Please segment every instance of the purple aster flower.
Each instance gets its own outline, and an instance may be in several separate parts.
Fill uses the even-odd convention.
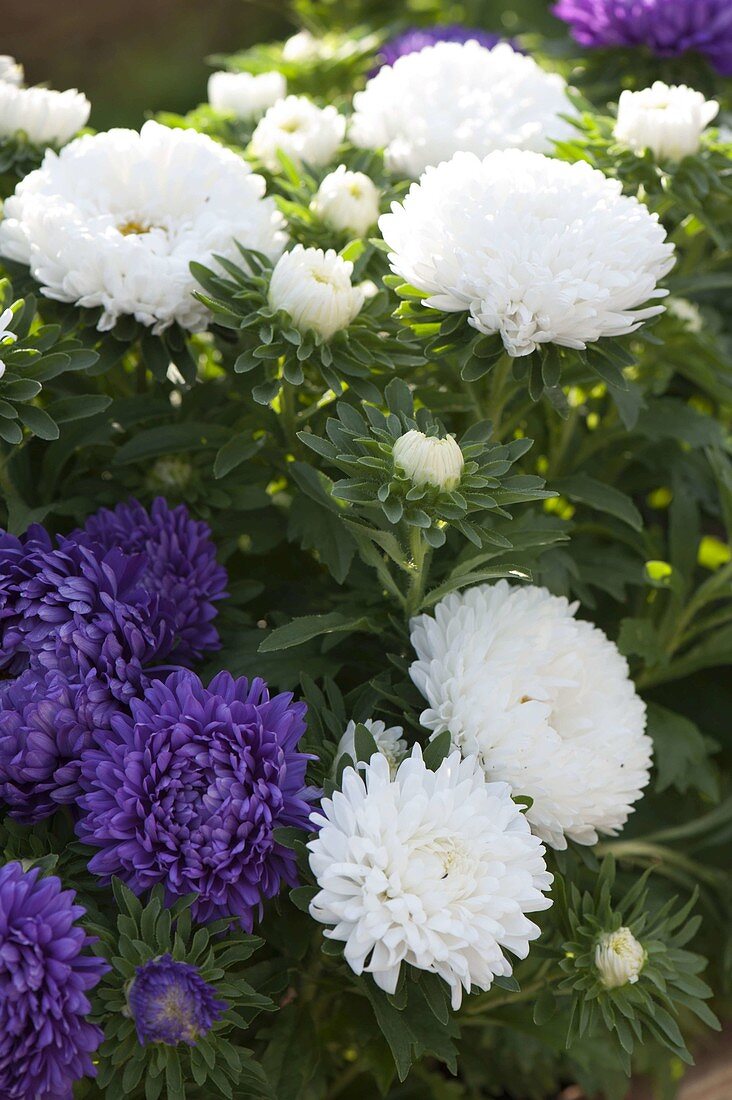
[[[444,41],[462,43],[472,40],[489,49],[493,48],[497,43],[504,40],[500,35],[480,29],[468,27],[461,24],[452,24],[409,28],[383,45],[379,53],[379,64],[374,71],[385,65],[392,65],[401,57]],[[515,43],[511,40],[510,45],[516,50]]]
[[[556,16],[569,24],[573,37],[583,46],[593,48],[644,45],[655,54],[662,56],[678,56],[691,51],[701,54],[723,75],[732,75],[732,3],[728,0],[560,0],[553,9]]]
[[[82,752],[93,744],[93,736],[95,708],[90,701],[87,685],[71,682],[61,672],[29,669],[15,680],[0,683],[0,800],[9,807],[10,816],[30,825],[53,813],[60,804],[74,803],[80,794],[79,781]]]
[[[150,685],[143,699],[130,702],[132,718],[117,714],[112,720],[112,733],[99,748],[86,752],[82,767],[82,816],[76,829],[84,842],[101,850],[90,859],[89,870],[107,879],[116,875],[139,894],[163,882],[168,903],[193,892],[197,895],[191,914],[201,922],[232,916],[249,932],[264,900],[278,894],[282,880],[291,886],[297,881],[294,853],[275,841],[273,831],[282,825],[308,829],[309,804],[315,793],[304,786],[308,756],[296,750],[305,725],[306,706],[284,693],[271,698],[263,680],[234,679],[225,671],[216,676],[207,689],[193,672],[180,671]]]
[[[108,966],[103,960],[85,951],[92,940],[76,922],[86,911],[73,903],[74,891],[64,891],[56,876],[40,877],[38,868],[25,872],[19,862],[13,862],[0,867],[0,1095],[5,1100],[71,1100],[73,1083],[82,1077],[96,1075],[91,1056],[103,1040],[103,1033],[84,1018],[91,1011],[87,992],[96,986]]]
[[[28,665],[28,654],[24,647],[24,624],[25,616],[20,601],[20,585],[35,575],[44,554],[53,550],[51,538],[42,526],[32,525],[26,534],[18,538],[4,531],[0,531],[0,668],[7,668],[12,675],[20,672]]]
[[[227,1008],[226,1003],[218,998],[213,987],[202,978],[197,967],[183,962],[173,960],[169,953],[138,967],[128,994],[129,1008],[134,1019],[140,1044],[160,1042],[171,1046],[183,1042],[193,1046],[200,1036],[206,1034]]]
[[[114,510],[102,509],[88,519],[83,528],[73,533],[70,539],[86,546],[106,551],[116,548],[130,555],[141,555],[144,561],[141,579],[144,586],[164,601],[172,618],[170,624],[175,636],[175,656],[178,663],[187,664],[219,646],[218,633],[211,623],[217,613],[214,603],[226,595],[227,572],[216,562],[216,552],[208,525],[192,519],[184,504],[172,509],[161,496],[153,502],[149,512],[135,500],[117,506]]]

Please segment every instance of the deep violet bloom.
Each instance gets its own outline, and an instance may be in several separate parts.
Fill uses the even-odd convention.
[[[193,519],[184,505],[170,508],[164,498],[158,497],[148,511],[136,500],[120,504],[113,510],[102,509],[88,518],[84,526],[70,535],[70,540],[105,552],[116,548],[131,556],[141,555],[144,563],[140,580],[146,589],[161,599],[171,617],[176,663],[188,664],[220,646],[218,634],[212,623],[217,613],[214,603],[226,595],[227,572],[216,562],[216,550],[209,527],[204,523]]]
[[[128,993],[128,1004],[135,1023],[140,1044],[159,1042],[169,1045],[176,1045],[182,1041],[193,1046],[199,1037],[206,1034],[227,1008],[226,1003],[217,997],[214,988],[201,977],[197,967],[183,962],[173,960],[169,953],[138,967]]]
[[[20,585],[34,575],[41,563],[43,553],[49,553],[53,548],[52,540],[44,528],[33,524],[23,536],[18,537],[0,530],[0,668],[6,669],[12,674],[17,674],[28,665],[28,654],[24,646],[24,616],[20,594]]]
[[[497,43],[504,40],[500,35],[482,29],[468,27],[461,24],[438,24],[430,26],[409,28],[384,44],[379,51],[379,64],[374,71],[385,65],[392,65],[401,57],[443,41],[463,43],[472,40],[489,49],[493,48]],[[511,41],[512,47],[516,49],[515,44]]]
[[[73,1082],[96,1073],[91,1056],[103,1040],[103,1032],[85,1019],[91,1008],[87,995],[109,967],[104,961],[86,951],[92,940],[77,923],[85,908],[73,904],[75,892],[62,890],[61,880],[54,876],[41,877],[38,868],[25,871],[19,861],[0,866],[0,1096],[5,1100],[71,1100]]]
[[[732,3],[728,0],[559,0],[553,10],[555,15],[569,24],[573,38],[584,47],[595,48],[626,46],[645,46],[658,56],[677,56],[690,52],[702,53],[721,75],[732,76]]]
[[[79,779],[82,752],[93,744],[94,716],[97,710],[90,698],[86,684],[70,681],[62,672],[28,669],[15,680],[0,682],[0,801],[8,807],[10,816],[27,824],[32,824],[52,814],[60,804],[74,803],[80,794]]]
[[[112,718],[112,733],[99,748],[86,752],[82,766],[82,815],[76,829],[84,842],[100,850],[91,858],[88,869],[106,879],[116,875],[139,895],[162,882],[168,905],[181,895],[197,894],[191,913],[201,923],[231,916],[250,932],[263,900],[278,894],[282,880],[289,885],[297,883],[294,853],[276,842],[272,832],[283,825],[308,829],[309,804],[314,793],[304,787],[308,756],[296,750],[305,728],[305,706],[286,693],[271,698],[263,680],[233,679],[229,672],[218,673],[207,689],[193,672],[179,671],[151,684],[142,699],[130,702],[131,718],[120,714]]]

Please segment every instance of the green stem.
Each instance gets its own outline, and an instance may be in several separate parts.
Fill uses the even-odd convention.
[[[289,448],[296,453],[301,448],[297,436],[297,415],[296,400],[297,388],[283,378],[279,398],[279,418],[285,440]]]
[[[513,364],[513,359],[508,354],[504,353],[490,374],[490,392],[485,415],[491,421],[494,431],[498,430],[503,411],[509,396],[506,391],[508,382],[511,376]]]
[[[508,993],[503,996],[497,997],[489,994],[483,999],[467,1007],[460,1018],[464,1022],[468,1018],[490,1013],[500,1008],[514,1005],[533,998],[540,992],[562,979],[564,975],[560,973],[548,977],[548,971],[555,964],[550,960],[542,968],[541,972],[534,981],[515,993]]]
[[[422,530],[416,527],[410,527],[409,538],[411,562],[411,575],[405,605],[405,614],[408,622],[419,609],[423,598],[425,586],[429,570],[429,562],[431,554],[431,548],[424,538]]]

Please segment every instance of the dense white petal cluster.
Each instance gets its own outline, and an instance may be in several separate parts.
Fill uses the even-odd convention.
[[[264,197],[265,183],[238,155],[194,130],[170,129],[149,120],[139,132],[120,129],[78,139],[58,153],[48,151],[41,167],[27,175],[4,205],[4,219],[0,224],[0,254],[28,266],[48,298],[102,309],[99,329],[110,329],[121,315],[131,315],[158,333],[175,321],[194,332],[206,327],[209,311],[192,297],[197,284],[189,269],[192,260],[216,267],[214,254],[242,262],[235,241],[275,259],[285,245],[284,223],[272,199]]]
[[[298,246],[283,254],[273,270],[269,290],[269,303],[272,308],[286,311],[299,331],[313,331],[327,341],[338,331],[347,327],[360,311],[364,301],[363,292],[351,282],[353,263],[343,260],[333,249],[325,250]]]
[[[31,143],[41,145],[63,145],[73,137],[87,124],[91,107],[89,100],[79,91],[72,89],[61,92],[40,87],[22,88],[6,80],[0,80],[0,137],[10,137],[21,131]]]
[[[24,71],[22,65],[16,62],[15,58],[9,55],[0,55],[0,82],[5,82],[14,85],[19,86],[23,83],[24,77]]]
[[[464,457],[460,447],[454,437],[449,435],[442,439],[426,435],[414,428],[398,438],[394,443],[392,455],[394,464],[402,470],[415,486],[430,485],[448,491],[456,488],[460,481],[464,464]]]
[[[304,163],[316,167],[325,165],[332,159],[345,135],[346,120],[332,104],[321,109],[305,96],[288,95],[269,108],[258,124],[252,136],[251,151],[270,171],[277,171],[280,166],[278,150],[282,151],[294,163],[299,166]]]
[[[236,117],[246,120],[260,118],[266,110],[286,95],[286,81],[283,75],[276,71],[254,74],[243,72],[218,71],[210,75],[208,82],[208,101],[216,110],[232,112]]]
[[[353,99],[354,112],[349,131],[352,142],[360,147],[385,149],[388,168],[406,177],[417,178],[426,167],[447,160],[457,151],[469,151],[483,155],[498,149],[516,148],[550,152],[554,141],[570,135],[572,126],[559,116],[576,113],[566,95],[566,84],[561,76],[543,71],[532,58],[515,52],[506,42],[489,49],[472,40],[466,43],[442,42],[399,58],[393,66],[384,66]]]
[[[376,753],[362,773],[349,767],[343,773],[343,789],[322,802],[321,811],[311,815],[319,836],[309,843],[311,867],[321,889],[309,906],[313,918],[331,927],[324,935],[344,943],[344,957],[356,974],[371,973],[378,987],[394,993],[402,962],[439,975],[451,986],[453,1007],[460,1007],[463,990],[487,990],[495,977],[512,974],[505,950],[523,959],[540,930],[525,914],[547,909],[552,902],[544,895],[553,881],[544,863],[544,850],[503,783],[487,783],[475,760],[452,753],[434,773],[426,768],[418,745],[391,777],[388,759]]]
[[[346,170],[345,165],[341,165],[324,178],[312,202],[312,209],[326,225],[338,231],[351,232],[363,237],[371,227],[375,225],[379,215],[379,191],[371,179],[363,173]]]
[[[595,965],[600,974],[601,981],[605,988],[610,989],[637,982],[647,958],[647,953],[630,929],[624,926],[611,933],[604,933],[597,942],[595,953]]]
[[[581,844],[595,844],[599,834],[614,835],[621,829],[648,782],[653,743],[645,733],[645,705],[636,692],[624,657],[595,625],[574,617],[577,607],[537,586],[510,587],[505,580],[493,585],[482,585],[442,599],[432,615],[422,615],[411,622],[411,640],[418,656],[409,673],[429,704],[420,721],[436,735],[448,729],[453,742],[466,755],[476,754],[489,779],[507,781],[515,795],[529,795],[534,801],[526,815],[537,835],[555,848],[565,848],[567,837]]]
[[[367,719],[362,724],[370,732],[379,751],[388,761],[391,775],[393,777],[399,764],[407,752],[407,742],[403,738],[403,728],[399,726],[387,727],[383,721],[379,720]],[[333,773],[337,772],[338,762],[343,755],[347,755],[356,763],[355,734],[357,724],[350,720],[339,743],[334,762]],[[358,767],[365,767],[364,762],[359,762]]]
[[[481,159],[471,153],[458,153],[449,161],[426,171],[419,183],[413,184],[404,200],[378,221],[390,253],[391,270],[425,293],[425,305],[450,312],[468,311],[470,324],[484,334],[499,334],[510,356],[524,356],[547,342],[578,349],[603,337],[633,333],[645,319],[662,311],[661,305],[641,307],[650,300],[667,294],[656,285],[674,264],[673,246],[665,241],[665,229],[637,198],[622,195],[620,182],[608,179],[585,163],[560,162],[530,151],[506,150]]]
[[[619,99],[614,135],[617,140],[639,154],[648,148],[659,159],[679,160],[699,151],[702,132],[718,114],[719,104],[715,101],[707,101],[703,94],[685,85],[669,86],[657,80],[652,86],[635,92],[628,90],[623,91]]]

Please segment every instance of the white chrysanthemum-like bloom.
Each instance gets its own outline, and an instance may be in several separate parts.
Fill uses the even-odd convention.
[[[353,263],[343,260],[333,249],[325,250],[298,246],[283,254],[274,268],[270,283],[268,298],[271,308],[286,311],[299,331],[313,331],[327,341],[338,331],[347,327],[360,311],[364,301],[363,292],[351,282]]]
[[[394,465],[402,469],[415,486],[430,485],[442,490],[448,491],[456,488],[460,481],[464,465],[464,458],[460,447],[454,437],[449,435],[442,439],[427,435],[413,428],[395,440],[392,454]]]
[[[352,232],[363,237],[371,227],[375,225],[379,215],[379,191],[371,179],[363,173],[348,170],[341,164],[337,169],[326,176],[320,185],[311,205],[314,212],[330,227],[338,231]]]
[[[636,692],[625,659],[614,644],[592,623],[574,618],[577,607],[537,586],[510,587],[505,580],[447,596],[437,604],[434,614],[417,617],[411,622],[411,640],[418,656],[409,673],[429,704],[419,720],[435,736],[447,729],[463,755],[477,755],[488,779],[508,782],[515,795],[534,799],[526,815],[537,835],[555,848],[566,848],[566,837],[582,844],[595,844],[599,834],[614,835],[621,829],[648,782],[653,743],[645,733],[645,705]]]
[[[518,148],[550,153],[554,141],[570,136],[573,128],[560,115],[576,113],[567,96],[563,77],[543,71],[531,57],[517,53],[505,42],[488,49],[474,41],[463,43],[442,42],[399,58],[393,66],[384,66],[354,98],[349,134],[355,146],[385,149],[387,167],[403,176],[417,178],[427,166],[438,165],[460,150],[483,155],[498,149]]]
[[[435,772],[426,768],[418,745],[391,777],[388,759],[376,753],[363,772],[345,768],[342,792],[336,792],[310,817],[319,834],[310,844],[310,864],[320,889],[309,907],[312,918],[332,927],[323,934],[344,944],[344,957],[356,974],[370,973],[380,989],[394,993],[402,962],[439,975],[451,987],[453,1007],[459,1008],[463,990],[487,990],[495,977],[512,974],[505,950],[523,960],[540,930],[525,914],[546,909],[552,903],[544,894],[553,879],[546,869],[543,849],[503,783],[487,783],[475,760],[452,753]]]
[[[323,56],[323,47],[320,40],[307,30],[302,30],[289,38],[283,43],[282,54],[283,60],[291,62],[313,61]]]
[[[638,154],[649,148],[656,158],[678,160],[699,151],[702,132],[718,114],[719,103],[706,100],[703,94],[685,85],[671,86],[657,80],[652,86],[635,92],[627,90],[622,92],[618,104],[617,120],[614,129],[614,137]]]
[[[407,742],[403,738],[403,728],[399,726],[387,727],[383,721],[379,720],[367,719],[362,723],[371,734],[380,753],[387,759],[392,777],[396,774],[397,767],[407,753]],[[348,755],[356,764],[355,733],[357,724],[350,720],[338,745],[332,773],[336,773],[339,760],[344,755]],[[357,766],[361,768],[367,767],[364,762],[358,762]]]
[[[266,110],[286,95],[286,80],[280,72],[273,71],[256,74],[237,72],[217,71],[210,76],[208,82],[208,101],[216,110],[232,112],[238,118],[247,120],[260,118]]]
[[[215,267],[214,254],[242,263],[235,241],[274,258],[280,255],[286,239],[274,200],[264,197],[265,183],[238,155],[194,130],[171,129],[149,120],[139,132],[121,129],[79,138],[58,153],[47,152],[41,168],[26,176],[6,203],[0,229],[0,254],[27,265],[48,298],[102,309],[99,329],[110,329],[121,315],[131,315],[158,333],[175,321],[193,332],[205,328],[210,316],[207,309],[192,296],[197,284],[188,267],[193,260]]]
[[[91,105],[86,96],[74,89],[61,92],[38,87],[24,88],[0,79],[0,136],[10,137],[20,132],[25,134],[29,142],[39,145],[63,145],[78,133],[88,121]]]
[[[595,965],[600,974],[602,985],[608,989],[617,988],[627,984],[636,984],[647,959],[647,953],[630,929],[624,926],[611,933],[604,933],[598,941],[595,953]]]
[[[9,55],[0,55],[0,82],[5,82],[17,86],[22,85],[24,78],[24,73],[23,66],[16,61],[15,58]]]
[[[7,326],[12,322],[14,315],[12,308],[7,308],[0,315],[0,353],[3,345],[11,345],[17,341],[17,334],[11,331]],[[4,375],[6,368],[5,364],[0,357],[0,379]]]
[[[333,105],[320,108],[305,96],[288,95],[269,108],[258,124],[252,136],[251,151],[270,171],[277,171],[280,167],[278,156],[279,149],[294,163],[299,166],[304,163],[316,167],[325,165],[332,159],[345,134],[346,120]]]
[[[608,179],[585,163],[565,163],[528,151],[508,150],[480,158],[470,153],[458,153],[449,161],[426,171],[419,183],[413,184],[402,204],[392,203],[392,212],[381,217],[378,224],[390,251],[391,270],[425,293],[425,305],[449,312],[468,311],[470,324],[484,334],[500,334],[509,356],[522,356],[549,342],[579,350],[599,338],[633,333],[645,319],[662,311],[661,305],[641,307],[650,300],[667,294],[656,285],[674,264],[673,246],[665,241],[665,229],[637,198],[622,195],[620,182]]]

